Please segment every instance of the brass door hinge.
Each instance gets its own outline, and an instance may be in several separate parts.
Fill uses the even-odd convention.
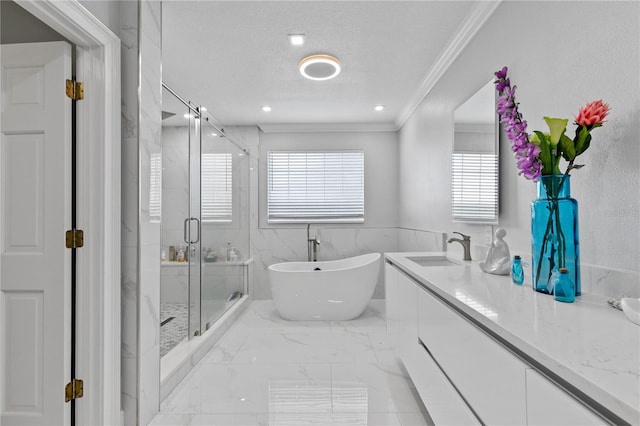
[[[84,99],[84,83],[80,82],[77,82],[73,80],[66,80],[66,94],[70,99],[75,100],[80,100]]]
[[[74,399],[83,398],[83,380],[79,379],[74,379],[65,386],[65,402],[68,402]]]
[[[83,247],[84,238],[82,230],[76,229],[66,231],[66,248],[78,248]]]

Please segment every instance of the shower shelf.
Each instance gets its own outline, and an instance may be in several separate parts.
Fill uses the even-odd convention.
[[[239,266],[248,265],[252,263],[254,259],[250,258],[243,261],[233,261],[217,262],[203,262],[202,265],[206,267],[216,267],[235,266]],[[166,261],[162,261],[161,264],[162,267],[189,267],[189,262]]]

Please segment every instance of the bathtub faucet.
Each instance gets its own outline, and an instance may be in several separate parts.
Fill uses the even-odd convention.
[[[464,251],[464,256],[463,260],[468,261],[473,260],[471,259],[470,250],[470,236],[457,232],[453,232],[456,234],[460,234],[463,238],[462,239],[456,238],[451,238],[446,242],[449,243],[456,242],[460,243],[463,247]]]
[[[308,260],[309,262],[313,261],[313,262],[317,261],[317,247],[320,243],[320,242],[317,238],[317,236],[313,238],[310,237],[310,224],[308,224],[307,227],[307,231],[308,253]]]

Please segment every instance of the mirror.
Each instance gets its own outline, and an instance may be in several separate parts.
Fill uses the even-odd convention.
[[[498,169],[497,116],[495,109],[496,96],[493,80],[491,80],[454,111],[454,140],[452,158],[452,214],[454,222],[460,222],[484,224],[498,224]]]

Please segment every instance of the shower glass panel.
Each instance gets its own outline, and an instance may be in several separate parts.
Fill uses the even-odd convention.
[[[190,325],[190,286],[189,245],[185,240],[185,219],[190,217],[190,204],[189,153],[191,142],[195,135],[196,120],[190,108],[171,93],[163,89],[163,116],[161,165],[159,169],[161,185],[160,207],[161,237],[162,254],[161,261],[160,346],[161,357],[192,334]]]
[[[205,330],[242,296],[247,278],[247,256],[249,248],[248,221],[248,189],[249,161],[246,152],[231,141],[226,135],[203,119],[202,140],[201,171],[202,243],[204,259],[202,270],[201,299],[201,324]]]

